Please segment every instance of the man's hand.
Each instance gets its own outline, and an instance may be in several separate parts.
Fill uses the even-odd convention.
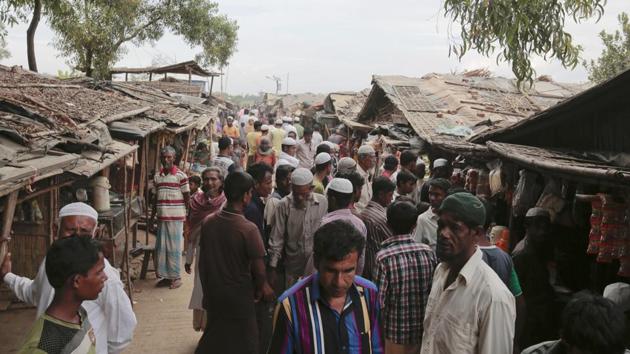
[[[191,264],[185,264],[185,270],[187,274],[191,274]]]
[[[276,300],[275,296],[274,291],[267,281],[265,282],[262,289],[262,299],[266,302],[272,302]]]
[[[6,274],[10,273],[12,269],[11,254],[12,253],[7,253],[4,259],[0,268],[0,281],[3,281]]]

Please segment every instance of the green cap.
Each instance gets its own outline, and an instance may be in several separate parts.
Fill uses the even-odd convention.
[[[485,224],[486,212],[484,205],[477,197],[467,192],[459,192],[450,195],[444,199],[439,209],[439,212],[449,212],[455,214],[465,222],[473,225],[482,226]]]

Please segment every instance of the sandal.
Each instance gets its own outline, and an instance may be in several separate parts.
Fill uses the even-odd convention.
[[[174,281],[173,279],[170,285],[170,289],[176,289],[182,286],[182,282],[181,279],[175,279]]]
[[[171,279],[162,278],[164,279],[160,279],[156,284],[156,287],[164,287],[168,286],[171,281],[169,280]]]

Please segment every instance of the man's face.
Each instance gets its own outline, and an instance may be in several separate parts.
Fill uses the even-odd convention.
[[[196,193],[199,187],[199,185],[197,185],[197,183],[190,181],[189,180],[189,185],[191,194],[192,194]]]
[[[444,189],[434,186],[430,186],[429,189],[429,202],[434,212],[439,208],[442,202],[445,198],[446,196],[446,192]]]
[[[261,140],[260,145],[260,149],[263,151],[268,151],[271,146],[270,147],[270,142],[266,140]]]
[[[93,218],[85,216],[66,216],[61,218],[59,227],[58,236],[60,238],[70,237],[75,235],[80,236],[93,237],[95,233],[97,222]]]
[[[217,194],[222,184],[218,172],[211,171],[205,173],[202,177],[203,188],[202,188],[205,193],[210,194]]]
[[[327,260],[322,260],[316,265],[319,273],[319,282],[326,295],[335,298],[345,297],[353,283],[356,271],[359,256],[357,251],[353,251],[339,261]]]
[[[367,154],[366,155],[362,155],[362,156],[359,160],[359,162],[361,166],[364,170],[368,170],[374,167],[376,160],[376,159],[375,155],[371,155]]]
[[[228,126],[231,127],[233,126],[233,121],[232,120],[228,120],[227,123]]]
[[[474,248],[477,243],[479,235],[478,230],[470,228],[462,222],[456,219],[452,213],[446,212],[442,212],[438,221],[437,238],[437,244],[436,251],[438,258],[447,262],[452,261],[465,256]]]
[[[413,192],[414,189],[416,185],[417,184],[413,181],[406,181],[408,182],[403,182],[399,188],[401,194],[408,194],[412,192]]]
[[[261,197],[265,198],[270,195],[273,188],[273,182],[272,175],[270,172],[266,172],[264,179],[260,182],[256,182],[256,183],[255,187],[257,192]]]
[[[304,134],[303,137],[304,140],[307,144],[311,142],[312,138],[312,134]]]
[[[291,156],[295,156],[296,155],[297,147],[295,146],[289,146],[285,148],[285,152]]]
[[[104,271],[105,266],[103,254],[99,252],[99,259],[95,265],[84,275],[79,274],[75,276],[74,283],[79,299],[84,300],[95,300],[103,288],[106,280],[108,279]]]
[[[276,180],[276,185],[278,189],[284,192],[289,192],[291,189],[291,173],[289,173],[285,179]]]
[[[292,131],[287,134],[287,135],[289,138],[296,139],[297,137],[296,133]]]
[[[379,204],[385,208],[390,205],[393,199],[394,190],[389,192],[381,192],[379,195]]]
[[[292,185],[292,192],[295,206],[301,208],[305,206],[306,202],[311,196],[313,187],[310,183],[309,185],[300,186]]]
[[[353,202],[357,202],[361,199],[362,193],[362,186],[356,186],[358,187],[353,187],[355,188],[354,193],[354,197]]]
[[[169,169],[172,168],[174,162],[175,156],[175,154],[168,152],[167,153],[163,153],[161,156],[161,161],[162,165],[165,169]]]
[[[545,245],[547,237],[549,233],[550,229],[550,220],[546,217],[539,216],[533,217],[526,218],[526,227],[527,239],[529,243],[536,247],[541,247]]]

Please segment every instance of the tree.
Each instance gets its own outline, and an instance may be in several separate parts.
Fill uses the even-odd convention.
[[[590,64],[585,60],[583,64],[589,72],[589,80],[598,83],[606,80],[626,70],[630,69],[630,24],[628,14],[622,13],[617,17],[621,26],[621,31],[617,30],[612,34],[601,31],[599,35],[604,45],[603,51],[597,61],[591,59]]]
[[[125,45],[131,43],[138,45],[154,42],[161,38],[167,29],[180,36],[192,47],[201,46],[202,52],[197,56],[202,65],[225,65],[235,50],[238,25],[226,17],[218,14],[218,5],[208,0],[60,0],[59,10],[50,18],[50,25],[56,33],[55,45],[68,60],[70,66],[84,72],[90,77],[108,78],[108,70],[126,51]]]
[[[469,50],[474,50],[486,56],[494,54],[497,49],[501,50],[496,57],[497,62],[506,61],[510,64],[519,84],[526,82],[532,83],[535,73],[531,65],[531,57],[537,55],[547,59],[558,59],[565,68],[574,68],[578,64],[581,47],[575,44],[571,35],[564,30],[567,18],[579,22],[596,17],[598,21],[603,14],[606,0],[444,0],[445,15],[461,26],[461,42],[451,44],[450,50],[461,59]]]
[[[6,31],[3,24],[1,22],[0,25],[0,60],[7,58],[11,56],[10,52],[6,49]]]

